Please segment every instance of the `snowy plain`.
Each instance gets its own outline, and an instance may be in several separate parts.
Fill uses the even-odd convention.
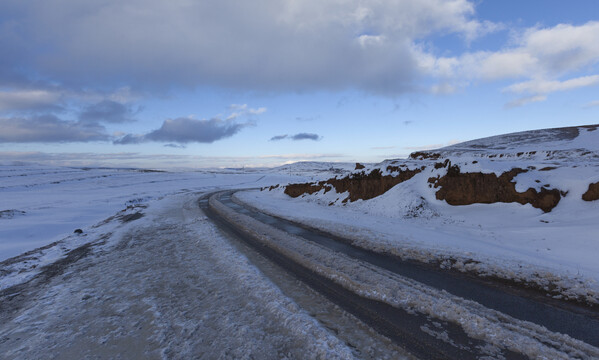
[[[215,169],[211,170],[168,172],[140,169],[88,168],[57,167],[37,164],[19,163],[0,164],[0,263],[10,260],[0,271],[0,290],[31,278],[37,273],[39,268],[62,258],[66,252],[86,243],[98,232],[97,226],[113,216],[121,217],[134,214],[141,209],[161,200],[178,194],[199,193],[230,188],[256,188],[289,182],[310,181],[348,172],[351,164],[307,163],[271,169]],[[82,229],[82,234],[73,233],[77,229]]]
[[[54,167],[34,164],[0,165],[0,261],[61,239],[79,228],[84,229],[128,206],[144,204],[169,195],[193,191],[206,191],[219,188],[236,187],[258,187],[291,180],[302,180],[308,177],[281,173],[227,170],[192,172],[161,172],[133,169],[88,168],[76,168]]]

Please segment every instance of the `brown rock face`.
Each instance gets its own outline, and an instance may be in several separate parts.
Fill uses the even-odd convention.
[[[325,192],[333,188],[339,193],[349,192],[349,197],[343,201],[349,200],[353,202],[359,199],[366,200],[376,197],[383,194],[396,185],[404,181],[408,180],[421,171],[420,169],[410,170],[400,170],[398,176],[386,175],[384,177],[379,169],[376,169],[367,174],[364,172],[349,175],[341,179],[334,178],[316,183],[290,184],[286,187],[284,193],[294,198],[304,194],[312,194],[325,188]]]
[[[591,183],[589,186],[588,190],[582,195],[582,199],[585,201],[592,201],[599,200],[599,182],[595,183]]]
[[[285,187],[284,193],[294,198],[304,194],[312,194],[322,190],[323,186],[319,183],[320,184],[306,183],[300,183],[296,184],[290,184]]]
[[[436,160],[440,158],[442,154],[437,153],[427,152],[414,152],[409,155],[410,160],[411,159],[416,160],[423,160],[427,159]]]
[[[440,187],[436,194],[437,200],[446,200],[449,205],[467,205],[477,203],[484,203],[488,204],[500,202],[508,203],[515,202],[522,204],[530,203],[533,207],[538,208],[546,212],[550,212],[560,201],[562,194],[558,189],[549,189],[543,188],[539,191],[531,188],[522,193],[517,192],[515,188],[515,183],[510,181],[517,175],[526,172],[527,170],[516,168],[497,176],[495,174],[473,173],[461,173],[459,166],[455,165],[449,168],[445,176],[438,178],[430,178],[429,182],[434,184],[435,188]]]
[[[356,170],[364,169],[365,167],[365,166],[359,163],[356,163],[355,167],[355,171]]]

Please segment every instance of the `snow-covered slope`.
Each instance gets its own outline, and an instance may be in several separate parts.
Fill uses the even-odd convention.
[[[543,159],[560,160],[599,160],[599,125],[591,125],[587,126],[571,127],[535,130],[513,133],[489,137],[465,142],[438,149],[414,153],[412,158],[422,158],[422,155],[434,156],[434,154],[439,154],[444,157],[451,156],[473,156],[502,158],[525,157],[539,160]]]
[[[580,127],[542,130],[504,135],[471,141],[436,150],[415,153],[407,160],[394,159],[324,181],[281,187],[267,191],[239,194],[240,198],[266,211],[311,224],[356,240],[363,246],[425,261],[434,261],[456,269],[532,283],[542,287],[567,289],[573,297],[599,299],[599,235],[599,200],[597,194],[599,179],[599,126]]]
[[[320,162],[304,161],[290,164],[284,165],[270,169],[271,172],[295,175],[314,175],[319,174],[336,175],[347,174],[355,169],[355,163],[329,162]]]

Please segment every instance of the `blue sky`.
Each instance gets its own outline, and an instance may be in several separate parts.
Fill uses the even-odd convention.
[[[272,166],[295,161],[346,161],[375,162],[475,138],[530,129],[599,123],[599,23],[595,1],[505,1],[427,0],[379,1],[272,0],[240,1],[74,0],[5,0],[0,7],[0,162],[28,161],[77,166],[192,167]]]

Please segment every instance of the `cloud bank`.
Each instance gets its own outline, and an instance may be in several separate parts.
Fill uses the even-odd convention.
[[[0,85],[15,90],[0,93],[0,109],[32,109],[55,104],[60,93],[47,92],[41,84],[58,86],[71,91],[79,89],[117,89],[125,86],[145,94],[164,94],[174,88],[191,88],[209,86],[247,91],[335,91],[355,89],[369,93],[396,96],[408,92],[452,93],[469,82],[507,80],[517,82],[503,90],[524,97],[590,86],[574,80],[596,74],[572,74],[578,71],[590,70],[599,60],[599,22],[593,21],[580,25],[559,24],[553,27],[536,27],[514,31],[513,38],[498,50],[465,51],[448,57],[446,51],[430,46],[436,37],[449,35],[460,37],[467,43],[506,27],[476,18],[474,1],[464,0],[405,0],[401,1],[349,0],[341,2],[333,0],[257,0],[250,3],[232,0],[210,1],[113,0],[93,1],[63,0],[51,3],[44,0],[0,2],[0,47],[4,50],[0,62]],[[534,83],[527,94],[518,94],[519,83]],[[563,83],[556,91],[554,82]]]
[[[6,26],[0,27],[0,48],[5,49],[1,63],[0,82],[15,83],[33,73],[55,80],[69,87],[96,86],[112,87],[125,83],[137,88],[163,90],[173,86],[192,86],[205,85],[248,90],[285,91],[356,88],[375,93],[397,94],[413,89],[413,81],[419,72],[418,54],[413,42],[434,34],[455,34],[467,40],[471,40],[493,30],[495,25],[474,19],[474,5],[466,0],[408,0],[393,2],[353,0],[344,1],[308,0],[299,2],[290,0],[260,0],[249,2],[231,0],[209,1],[114,0],[94,1],[65,0],[50,3],[44,0],[6,1],[0,3],[0,14],[11,14]]]

